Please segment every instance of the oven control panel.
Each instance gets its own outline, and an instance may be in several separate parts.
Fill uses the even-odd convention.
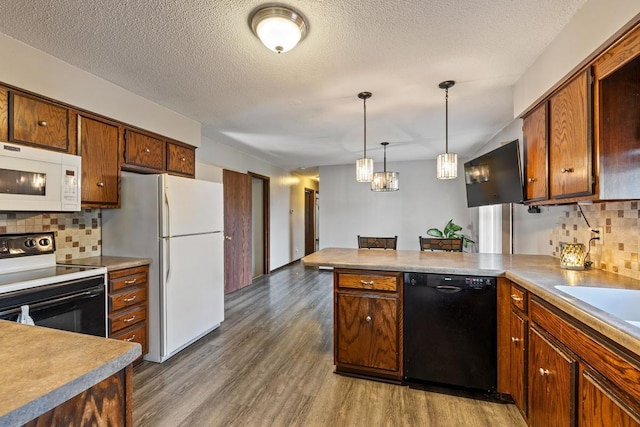
[[[43,233],[36,233],[16,234],[0,235],[0,258],[10,258],[24,256],[48,254],[55,252],[55,241],[53,232],[45,232]]]

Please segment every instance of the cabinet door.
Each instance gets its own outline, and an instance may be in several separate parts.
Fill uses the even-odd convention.
[[[563,350],[545,338],[535,328],[530,328],[530,354],[528,371],[529,385],[529,419],[530,425],[536,427],[573,426],[575,418],[575,393],[576,361]]]
[[[80,142],[80,152],[82,159],[82,204],[94,207],[113,207],[119,203],[119,164],[118,160],[119,154],[119,130],[117,126],[106,123],[86,117],[78,116],[80,128],[79,138]]]
[[[191,177],[195,176],[195,149],[192,147],[187,147],[169,142],[167,145],[167,171],[170,173]]]
[[[544,200],[548,198],[548,176],[547,172],[548,158],[547,148],[548,144],[547,129],[547,105],[545,102],[524,118],[523,125],[525,176],[526,200],[532,201],[539,200]]]
[[[392,297],[365,295],[361,296],[357,295],[337,293],[337,342],[336,347],[338,363],[394,371],[399,370],[399,363],[397,299]]]
[[[575,197],[592,194],[593,189],[592,180],[592,127],[591,84],[590,69],[576,77],[563,88],[549,99],[549,113],[550,117],[549,128],[549,174],[550,194],[551,198]]]
[[[517,407],[526,415],[527,411],[526,398],[526,350],[527,346],[526,339],[527,322],[516,312],[512,310],[510,322],[511,341],[510,358],[510,385],[509,389]]]
[[[596,375],[584,370],[580,379],[580,394],[581,402],[579,423],[579,427],[597,427],[606,426],[629,427],[640,427],[640,416],[638,412],[638,408],[633,408],[630,404],[625,401],[626,399],[619,395],[609,386],[605,385],[603,381]]]
[[[45,101],[16,93],[10,91],[9,106],[9,142],[23,143],[60,151],[67,152],[69,148],[69,128],[68,109]]]
[[[124,158],[125,166],[129,166],[133,169],[139,169],[147,171],[162,172],[165,166],[165,141],[127,129],[125,132],[125,137]]]

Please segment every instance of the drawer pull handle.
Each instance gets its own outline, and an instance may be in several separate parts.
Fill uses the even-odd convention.
[[[518,295],[512,294],[511,296],[512,300],[518,302],[523,301],[523,298],[516,296]]]
[[[125,280],[124,283],[126,285],[130,285],[136,283],[137,279],[138,278],[136,278],[129,280]]]
[[[365,318],[366,322],[371,322],[372,320],[371,316],[368,316]]]
[[[130,302],[134,301],[137,297],[137,295],[134,295],[128,298],[124,298],[123,301],[126,302]]]
[[[47,121],[41,120],[36,123],[40,126],[45,127],[48,125]]]
[[[131,322],[136,319],[136,316],[135,315],[128,318],[122,320],[124,321],[122,322],[127,323]]]
[[[104,185],[104,182],[98,182],[97,185],[99,187],[104,187],[105,183]]]
[[[570,173],[574,172],[574,169],[572,168],[562,168],[561,171],[563,173]]]
[[[520,341],[520,339],[516,337],[511,337],[511,341],[514,343],[516,343]]]
[[[134,339],[135,341],[136,336],[135,334],[130,337],[124,339],[124,341],[129,342],[133,341]]]
[[[374,285],[374,281],[372,280],[370,281],[360,280],[360,283],[363,285],[368,286],[372,286]]]
[[[539,368],[539,371],[540,375],[545,376],[549,376],[550,374],[549,370],[541,368]]]

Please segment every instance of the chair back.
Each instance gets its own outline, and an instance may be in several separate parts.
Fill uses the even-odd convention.
[[[387,249],[396,250],[397,244],[397,236],[391,237],[370,237],[362,236],[358,235],[358,248],[379,249]]]
[[[423,251],[428,250],[435,251],[453,251],[462,252],[463,248],[463,243],[462,239],[451,239],[441,238],[425,237],[419,236],[420,250]]]

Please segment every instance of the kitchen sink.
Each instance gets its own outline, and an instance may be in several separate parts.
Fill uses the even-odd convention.
[[[560,286],[554,286],[559,290],[580,300],[592,306],[621,319],[635,326],[640,328],[640,290],[630,289],[611,288],[589,287],[584,287]]]

